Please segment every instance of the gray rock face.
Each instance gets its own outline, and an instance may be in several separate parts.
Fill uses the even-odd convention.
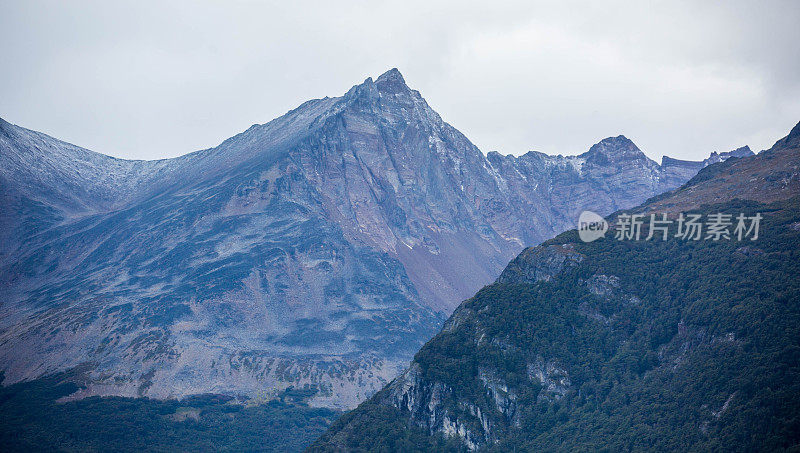
[[[499,283],[526,284],[549,280],[566,268],[573,267],[580,263],[584,257],[568,246],[556,245],[545,246],[528,248],[513,260],[509,264],[503,271],[497,281]]]
[[[258,395],[308,383],[320,389],[313,404],[350,408],[392,379],[460,301],[497,277],[504,265],[523,248],[571,227],[584,208],[603,214],[633,205],[687,180],[704,163],[655,164],[623,136],[603,140],[581,156],[555,157],[533,152],[519,157],[481,153],[465,136],[441,119],[395,69],[352,88],[342,97],[313,100],[266,124],[255,126],[213,148],[161,161],[129,161],[104,156],[0,120],[0,366],[7,384],[87,364],[92,384],[84,394],[172,397],[208,392]]]

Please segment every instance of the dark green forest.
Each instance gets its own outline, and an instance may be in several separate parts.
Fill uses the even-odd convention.
[[[154,451],[246,451],[275,452],[300,451],[324,431],[340,413],[327,409],[311,408],[302,402],[314,391],[307,389],[289,390],[274,400],[258,405],[239,404],[230,397],[217,395],[194,396],[183,400],[157,400],[142,398],[94,397],[63,403],[55,401],[76,391],[78,387],[68,375],[58,375],[0,388],[0,451],[56,451],[71,452],[104,451],[125,452]]]

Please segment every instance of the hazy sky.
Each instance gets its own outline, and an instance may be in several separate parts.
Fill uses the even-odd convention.
[[[664,155],[696,159],[748,143],[754,150],[767,148],[800,120],[800,1],[587,2],[395,2],[202,2],[0,1],[0,118],[103,153],[130,158],[164,158],[210,147],[256,123],[264,123],[313,97],[338,96],[367,77],[398,66],[411,87],[419,90],[433,108],[483,150],[520,154],[532,149],[554,154],[577,154],[604,137],[625,134],[655,160]]]

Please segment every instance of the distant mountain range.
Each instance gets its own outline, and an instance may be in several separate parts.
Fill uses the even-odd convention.
[[[433,335],[459,302],[496,278],[505,264],[526,246],[537,244],[571,227],[582,209],[609,214],[681,185],[710,163],[753,153],[746,147],[696,163],[665,158],[660,165],[648,158],[625,136],[606,138],[581,155],[563,157],[531,152],[519,157],[482,153],[463,134],[443,121],[395,69],[354,87],[341,97],[312,100],[268,123],[253,126],[216,147],[162,161],[130,161],[104,156],[0,120],[0,365],[5,385],[75,368],[83,369],[86,385],[77,396],[112,395],[170,398],[202,393],[246,395],[276,394],[289,386],[317,388],[312,405],[352,408],[403,370],[415,351]]]
[[[611,224],[623,214],[667,213],[675,220],[680,213],[764,215],[757,240],[685,240],[674,237],[678,228],[672,224],[668,240],[619,241],[611,235],[592,243],[581,242],[575,229],[524,251],[509,264],[497,280],[457,307],[439,334],[426,344],[404,373],[355,410],[341,417],[310,451],[464,451],[796,451],[800,446],[800,179],[800,123],[788,135],[760,154],[727,160],[705,168],[683,186],[608,218]]]

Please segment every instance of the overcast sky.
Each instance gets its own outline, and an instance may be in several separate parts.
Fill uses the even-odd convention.
[[[265,123],[311,98],[340,95],[365,79],[397,66],[411,87],[419,90],[433,108],[483,150],[519,154],[535,149],[552,154],[578,154],[604,137],[625,134],[651,157],[703,158],[711,151],[724,151],[747,143],[755,150],[767,148],[800,121],[800,1],[615,2],[496,3],[434,2],[274,2],[53,2],[0,0],[0,118],[94,150],[119,157],[148,159],[174,156],[210,147],[256,123]]]

